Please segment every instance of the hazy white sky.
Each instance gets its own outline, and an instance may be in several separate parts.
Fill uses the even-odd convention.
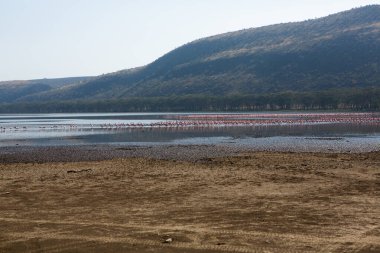
[[[233,0],[0,0],[0,80],[28,79],[102,74],[122,69],[145,65],[173,49],[195,39],[231,31],[283,22],[296,21],[319,17],[356,7],[372,4],[380,4],[380,0]]]

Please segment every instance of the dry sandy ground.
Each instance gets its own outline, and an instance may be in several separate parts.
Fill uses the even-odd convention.
[[[197,162],[171,161],[137,158],[118,159],[100,162],[0,164],[0,252],[185,252],[356,252],[369,253],[380,252],[380,153],[354,154],[308,154],[259,152],[230,157],[201,159]],[[169,238],[173,238],[171,243],[162,243]]]

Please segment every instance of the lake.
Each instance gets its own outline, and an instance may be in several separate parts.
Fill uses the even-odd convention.
[[[14,114],[0,115],[0,147],[21,146],[48,146],[109,144],[116,145],[182,145],[219,144],[275,147],[276,146],[294,146],[313,145],[323,148],[330,148],[342,144],[362,149],[378,149],[380,142],[380,113],[272,113],[265,112],[261,113],[97,113],[75,114]]]

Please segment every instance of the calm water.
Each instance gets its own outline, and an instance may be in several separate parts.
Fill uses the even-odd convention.
[[[52,114],[0,115],[0,146],[38,146],[71,145],[103,144],[142,145],[169,144],[215,144],[224,143],[254,145],[266,142],[270,145],[277,145],[275,140],[281,140],[291,146],[294,139],[309,141],[311,140],[340,142],[344,141],[354,143],[371,145],[376,147],[380,146],[380,115],[376,114],[367,115],[303,114],[292,113],[288,114],[270,114],[266,113],[244,114],[201,114],[185,113],[181,114],[167,113],[99,113],[95,114]]]

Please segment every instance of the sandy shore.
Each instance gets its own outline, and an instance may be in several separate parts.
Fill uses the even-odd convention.
[[[115,147],[108,150],[96,147],[63,149],[59,148],[4,150],[0,151],[0,252],[358,252],[365,253],[380,252],[380,152],[356,154],[268,152],[253,152],[218,147],[188,146],[163,148],[158,147],[130,148]],[[164,243],[170,237],[172,242]]]
[[[248,150],[241,147],[235,147],[224,145],[220,146],[214,145],[185,145],[141,146],[109,145],[85,145],[83,146],[29,147],[6,147],[0,148],[0,163],[35,163],[60,162],[101,161],[122,158],[146,158],[170,160],[192,161],[196,161],[209,158],[221,157],[235,155]]]

